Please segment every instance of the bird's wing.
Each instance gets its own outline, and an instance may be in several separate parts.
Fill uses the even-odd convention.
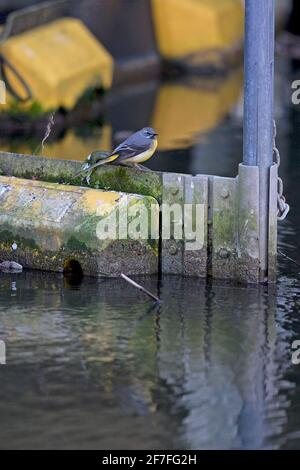
[[[128,137],[124,142],[123,142],[113,151],[111,155],[118,155],[117,161],[121,161],[124,159],[131,158],[147,150],[151,147],[151,141],[148,139],[141,136],[139,132],[138,132]]]
[[[146,145],[137,144],[127,145],[122,145],[117,148],[113,153],[113,155],[117,155],[116,162],[121,161],[125,159],[131,158],[140,154],[146,151],[150,147],[150,143],[146,142]]]
[[[151,141],[148,139],[141,136],[139,132],[138,132],[130,136],[117,147],[114,150],[107,158],[102,159],[86,168],[86,166],[82,171],[91,171],[99,166],[113,161],[117,163],[127,159],[138,155],[148,150],[151,146]]]
[[[140,134],[140,132],[135,132],[137,133],[132,134],[126,139],[122,142],[113,150],[112,154],[113,154],[117,153],[120,149],[134,145],[140,141],[142,139],[143,141],[143,136],[141,139]]]

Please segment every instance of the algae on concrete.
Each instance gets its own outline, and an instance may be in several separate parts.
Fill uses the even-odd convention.
[[[97,189],[112,190],[148,196],[152,196],[160,203],[162,198],[162,174],[158,172],[146,171],[122,166],[112,165],[104,165],[96,169],[91,177],[90,186],[84,179],[84,174],[76,176],[82,168],[82,164],[78,161],[62,160],[4,152],[0,152],[0,172],[6,176],[14,176],[20,178],[31,179],[56,183],[90,187]]]
[[[102,239],[99,235],[98,224],[110,214],[117,220],[122,201],[129,213],[131,207],[141,208],[155,206],[156,225],[159,223],[159,210],[157,201],[153,197],[84,188],[1,176],[0,181],[0,261],[15,261],[27,268],[40,269],[50,271],[62,272],[67,262],[74,261],[78,262],[84,274],[91,275],[118,275],[122,272],[129,274],[152,274],[158,272],[158,240],[152,240],[149,227],[146,237],[119,239],[117,230],[115,237]]]

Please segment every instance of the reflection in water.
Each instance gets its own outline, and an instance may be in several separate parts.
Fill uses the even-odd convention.
[[[227,78],[207,79],[192,77],[178,83],[166,82],[160,86],[154,109],[152,121],[152,126],[159,132],[159,149],[162,151],[177,148],[186,148],[191,146],[196,142],[202,139],[200,134],[206,133],[216,127],[232,109],[237,102],[241,94],[243,79],[242,71],[238,70]]]
[[[36,273],[25,273],[21,275],[2,275],[0,279],[1,306],[0,311],[0,337],[7,342],[7,366],[0,368],[1,380],[0,412],[1,416],[0,447],[117,448],[244,448],[278,447],[287,422],[288,395],[293,384],[283,378],[288,367],[277,354],[288,347],[284,316],[287,312],[284,306],[277,307],[276,292],[216,285],[208,286],[196,280],[188,280],[172,277],[159,282],[154,278],[142,279],[145,286],[155,292],[158,288],[163,304],[154,310],[150,302],[128,286],[112,279],[99,280],[85,279],[80,287],[72,287],[59,276]]]
[[[49,143],[45,143],[43,152],[43,156],[64,159],[78,160],[81,161],[94,150],[100,148],[111,150],[111,126],[105,125],[102,127],[88,129],[88,133],[85,128],[76,130],[72,129],[66,131],[64,135],[58,139]],[[25,154],[33,154],[39,146],[39,141],[35,138],[27,139],[12,139],[10,142],[1,144],[1,150]]]
[[[155,82],[125,87],[115,90],[106,96],[103,109],[103,114],[99,120],[99,126],[96,121],[90,126],[68,130],[61,136],[51,141],[51,135],[45,146],[44,155],[49,157],[82,160],[94,149],[110,151],[118,142],[119,136],[123,131],[132,132],[149,124],[159,131],[159,153],[156,157],[153,168],[161,170],[188,171],[187,164],[189,160],[189,149],[200,142],[206,147],[207,138],[203,136],[221,123],[225,116],[229,114],[240,98],[242,86],[242,73],[240,69],[233,71],[228,77],[223,77],[206,79],[198,77],[189,77],[182,81],[159,83]],[[1,150],[32,154],[40,144],[42,136],[37,136],[29,141],[28,136],[8,141],[2,137]],[[167,151],[173,151],[180,148],[179,153],[170,155]],[[107,123],[103,127],[100,121]]]
[[[7,366],[0,366],[0,448],[89,448],[122,449],[211,448],[300,448],[300,366],[291,365],[291,343],[300,338],[299,303],[299,269],[279,257],[279,282],[276,288],[243,288],[231,285],[207,284],[198,280],[167,277],[161,280],[151,277],[140,280],[145,287],[159,294],[163,302],[158,308],[129,286],[113,279],[76,279],[38,272],[0,275],[0,339],[7,342]],[[227,106],[217,113],[212,103],[217,103],[209,92],[203,103],[210,103],[207,113],[201,108],[199,126],[185,136],[178,134],[174,139],[190,139],[192,134],[211,129],[209,133],[190,143],[190,148],[161,152],[150,164],[152,168],[234,175],[241,156],[242,134],[240,125],[228,119],[212,130],[213,116],[218,117],[216,124],[226,115]],[[297,157],[300,143],[300,111],[295,107],[291,110],[286,108],[278,125],[278,141],[282,156],[281,172],[291,209],[288,219],[279,226],[279,248],[299,263],[300,194],[298,190],[300,174],[300,161]],[[93,144],[85,150],[83,134],[80,144],[71,133],[72,155],[79,150],[85,155],[103,139],[110,145],[116,132],[140,128],[141,108],[147,110],[147,120],[156,115],[157,104],[168,95],[173,96],[164,86],[158,92],[152,86],[138,89],[134,98],[125,90],[107,103],[109,122],[113,123],[113,131],[104,138],[100,127],[93,130]],[[161,112],[169,113],[174,127],[176,123],[170,105]],[[126,125],[126,112],[136,110]],[[117,126],[118,115],[123,123]],[[62,151],[67,155],[67,145]]]
[[[89,131],[88,136],[84,133],[76,132],[72,129],[66,132],[65,136],[61,139],[45,146],[44,156],[56,158],[77,160],[82,161],[95,149],[104,149],[110,152],[111,148],[111,127],[105,124],[103,127],[95,129]]]

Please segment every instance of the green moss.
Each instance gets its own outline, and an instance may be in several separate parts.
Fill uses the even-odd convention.
[[[241,211],[240,209],[239,214],[239,224],[240,230],[243,229],[241,228],[246,229],[248,234],[252,233],[254,236],[258,234],[258,226],[257,221],[256,214],[251,212],[250,210],[245,210]],[[239,241],[240,245],[242,249],[246,249],[249,242],[249,237],[247,236],[243,236]]]
[[[217,247],[228,245],[232,245],[234,241],[236,231],[235,228],[235,216],[234,211],[226,210],[222,210],[222,211],[214,213],[213,222],[213,229],[214,245]]]
[[[77,101],[76,107],[79,106],[86,104],[92,104],[96,101],[102,98],[105,93],[105,89],[101,86],[96,86],[94,87],[90,87],[84,91]],[[100,76],[98,80],[100,82],[101,78]]]
[[[10,244],[16,243],[18,247],[35,249],[38,247],[36,243],[33,239],[26,238],[16,234],[8,230],[3,230],[1,231],[0,232],[0,243],[6,245],[12,245]]]
[[[96,233],[97,229],[97,225],[101,219],[101,216],[94,215],[88,216],[85,214],[81,222],[79,222],[70,235],[66,247],[73,250],[87,250],[92,247],[97,248],[95,245]]]
[[[149,238],[148,241],[149,244],[152,249],[156,255],[157,257],[159,253],[159,242],[158,240]]]
[[[102,168],[94,172],[91,177],[91,188],[96,186],[100,189],[111,190],[129,193],[133,193],[153,197],[160,203],[162,199],[162,184],[161,177],[154,172],[146,172],[132,169],[120,166],[115,166],[110,169]]]
[[[70,236],[70,237],[67,242],[63,247],[69,251],[80,251],[84,252],[84,251],[88,250],[88,249],[85,243],[79,240],[74,236]]]
[[[80,174],[74,178],[79,172],[81,168],[81,163],[65,160],[55,160],[55,159],[15,154],[8,154],[4,152],[0,152],[0,164],[6,174],[22,178],[30,179],[34,178],[42,181],[83,186],[99,189],[110,190],[149,196],[154,197],[160,204],[162,201],[162,176],[160,173],[143,171],[132,168],[112,165],[98,168],[92,175],[90,185],[88,185],[84,179],[85,174]]]
[[[145,242],[144,243],[147,248],[151,248],[158,257],[159,247],[159,240],[157,239],[152,239],[151,236],[151,206],[157,204],[157,202],[154,198],[150,197],[146,197],[148,198],[144,198],[140,201],[136,200],[131,203],[128,208],[137,204],[140,202],[142,207],[145,207],[147,211],[148,215],[148,235],[146,239],[142,239],[141,242]],[[128,223],[129,225],[131,221],[135,219],[135,217],[128,217]]]
[[[44,115],[45,111],[40,103],[36,101],[32,101],[30,105],[26,108],[23,104],[16,100],[12,100],[14,101],[11,101],[8,110],[7,108],[7,113],[9,116],[22,118],[23,117],[28,118],[35,119]]]

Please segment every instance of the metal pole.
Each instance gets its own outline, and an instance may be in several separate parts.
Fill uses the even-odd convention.
[[[268,241],[269,197],[269,170],[273,161],[273,105],[274,83],[274,47],[275,25],[275,5],[274,0],[245,0],[245,57],[244,66],[245,70],[244,101],[244,142],[243,161],[244,165],[258,166],[260,174],[260,260],[261,280],[266,280],[268,265]]]

